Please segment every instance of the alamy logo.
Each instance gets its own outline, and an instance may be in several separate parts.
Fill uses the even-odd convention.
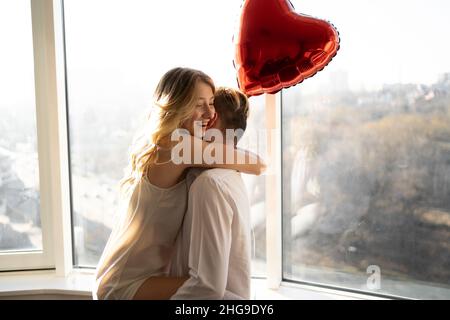
[[[176,164],[256,164],[257,160],[256,156],[262,157],[266,163],[267,168],[263,175],[270,175],[275,174],[273,164],[275,160],[274,154],[276,143],[281,140],[279,129],[268,130],[259,128],[247,129],[244,136],[244,130],[240,129],[229,129],[221,130],[213,128],[204,131],[201,122],[195,122],[193,136],[187,129],[179,128],[173,131],[170,138],[175,144],[171,150],[171,161]],[[202,144],[205,142],[210,142],[206,147]],[[236,148],[237,140],[240,146]],[[236,153],[236,149],[241,150]]]
[[[366,284],[368,289],[371,290],[379,290],[381,287],[381,270],[379,266],[377,265],[369,265],[366,270],[367,274],[371,274],[368,278]]]
[[[188,130],[184,129],[178,129],[173,132],[171,136],[171,141],[178,142],[172,150],[171,156],[172,160],[175,164],[193,164],[199,164],[203,162],[207,164],[230,164],[232,163],[245,164],[246,160],[243,154],[238,154],[238,158],[234,160],[234,145],[235,139],[239,139],[243,135],[244,131],[241,129],[226,129],[225,138],[221,130],[219,130],[214,128],[208,129],[204,135],[200,132],[195,132],[193,135],[200,138],[192,140]],[[202,149],[202,141],[212,142],[206,148]],[[249,158],[249,164],[256,164],[256,158]]]

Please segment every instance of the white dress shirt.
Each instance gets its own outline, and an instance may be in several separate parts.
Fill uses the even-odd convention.
[[[189,278],[170,299],[250,299],[250,268],[251,264],[250,249],[250,207],[246,189],[240,174],[236,170],[222,169],[212,169],[201,171],[197,169],[191,169],[187,178],[187,183],[195,179],[190,186],[188,198],[188,206],[182,226],[176,240],[174,254],[168,269],[170,276],[185,276],[189,274]]]

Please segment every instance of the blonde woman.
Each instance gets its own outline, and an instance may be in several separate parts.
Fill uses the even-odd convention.
[[[232,152],[235,163],[219,163],[207,164],[201,155],[212,145],[195,135],[199,132],[205,132],[213,123],[216,118],[214,107],[214,98],[215,86],[210,77],[200,71],[187,68],[176,68],[167,72],[161,79],[155,91],[154,98],[155,109],[152,114],[154,126],[151,133],[138,148],[132,151],[128,171],[121,184],[121,188],[126,204],[118,222],[113,229],[96,269],[95,285],[93,291],[94,299],[141,299],[138,290],[142,287],[146,288],[145,299],[168,299],[187,278],[165,277],[176,236],[181,226],[187,203],[187,187],[185,179],[186,169],[193,167],[217,167],[228,168],[250,174],[260,174],[265,168],[264,163],[256,155],[224,145],[214,145],[215,148],[221,147],[226,160],[226,154]],[[177,145],[177,141],[172,141],[172,133],[180,129],[186,130],[190,135],[182,138],[190,138],[191,150],[182,150],[181,155],[185,161],[181,162],[172,160],[172,149]],[[147,289],[155,288],[153,296]],[[238,163],[238,159],[245,159],[244,163]]]

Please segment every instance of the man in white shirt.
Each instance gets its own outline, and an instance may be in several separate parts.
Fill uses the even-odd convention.
[[[239,172],[228,169],[211,169],[207,170],[191,169],[187,177],[190,186],[188,204],[182,227],[176,241],[174,254],[169,269],[169,276],[190,276],[170,299],[250,299],[251,254],[250,249],[250,207],[246,189]],[[216,127],[240,129],[245,131],[248,114],[248,101],[244,95],[230,92],[230,110],[216,110],[222,117]],[[237,105],[241,107],[232,109]]]
[[[178,289],[171,299],[232,299],[239,298],[250,299],[250,228],[249,215],[250,209],[246,190],[239,172],[227,169],[212,169],[201,172],[192,184],[189,192],[188,209],[185,215],[182,228],[176,241],[175,254],[171,262],[170,271],[170,276],[180,276],[189,275],[189,279]]]

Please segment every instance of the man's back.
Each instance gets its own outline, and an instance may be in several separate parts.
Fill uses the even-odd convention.
[[[190,187],[188,205],[182,227],[176,241],[174,254],[169,269],[169,275],[174,276],[182,276],[189,275],[190,277],[171,299],[222,299],[225,290],[246,299],[250,299],[250,209],[246,188],[239,173],[233,170],[223,169],[209,169],[202,172],[197,170],[191,170],[187,177],[188,181],[195,178]]]

